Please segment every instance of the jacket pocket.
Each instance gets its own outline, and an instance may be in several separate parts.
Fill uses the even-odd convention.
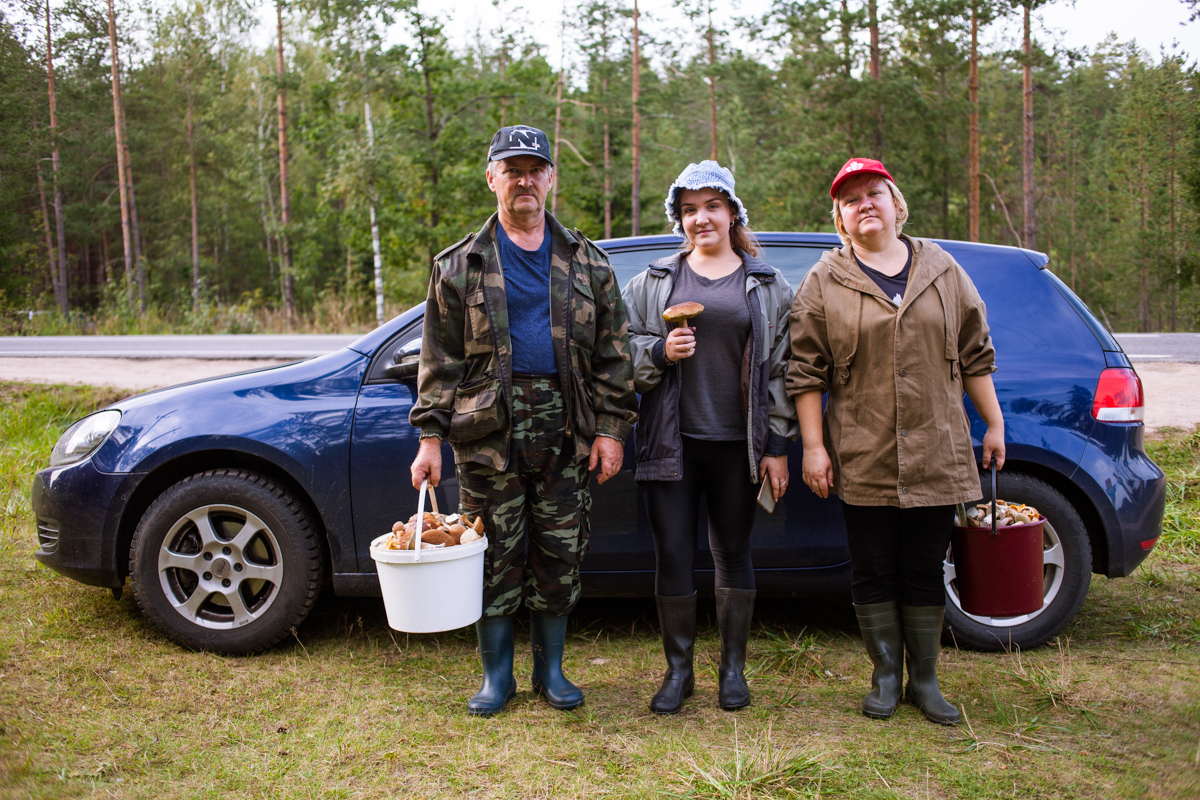
[[[572,369],[572,407],[576,434],[585,439],[593,439],[596,435],[596,420],[591,389],[578,369]]]
[[[466,306],[466,315],[470,330],[464,341],[464,355],[473,356],[489,353],[493,350],[493,335],[482,288],[478,287],[468,292],[464,299]]]
[[[488,371],[483,377],[460,385],[455,394],[448,441],[458,443],[474,441],[502,428],[506,422],[504,410],[502,385],[500,377]]]

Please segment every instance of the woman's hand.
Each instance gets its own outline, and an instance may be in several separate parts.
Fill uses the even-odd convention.
[[[774,498],[777,503],[786,493],[789,479],[788,460],[786,455],[779,456],[764,456],[760,462],[760,482],[765,477],[770,480]]]
[[[665,341],[664,354],[668,360],[675,362],[693,355],[695,351],[695,345],[694,328],[683,326],[672,329]]]
[[[1001,424],[998,428],[990,425],[984,436],[982,444],[982,465],[985,469],[990,468],[992,456],[995,457],[997,470],[1002,469],[1005,461],[1006,451],[1004,436],[1004,428]]]
[[[814,447],[805,445],[803,460],[803,480],[815,494],[824,499],[828,497],[833,485],[833,477],[832,464],[824,445]]]

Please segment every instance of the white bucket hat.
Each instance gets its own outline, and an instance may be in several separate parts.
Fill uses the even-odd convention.
[[[736,218],[745,226],[749,225],[746,207],[734,192],[735,180],[731,172],[714,161],[706,160],[697,164],[693,163],[683,170],[670,187],[664,204],[668,220],[673,226],[673,233],[679,236],[684,236],[681,222],[675,210],[675,202],[679,191],[713,188],[723,191],[737,208]]]

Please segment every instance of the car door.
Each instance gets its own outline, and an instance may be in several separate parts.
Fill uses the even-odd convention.
[[[369,551],[370,541],[390,531],[394,521],[408,519],[416,510],[418,493],[411,485],[410,466],[416,454],[419,442],[419,431],[409,423],[409,413],[416,399],[416,362],[420,351],[422,323],[419,318],[378,349],[372,360],[361,388],[355,410],[350,449],[350,477],[355,543],[360,569],[366,573],[375,570]],[[444,444],[442,453],[443,465],[441,480],[435,492],[440,509],[458,508],[458,487],[451,448]]]
[[[848,555],[840,502],[835,498],[823,500],[812,493],[799,478],[802,471],[802,446],[798,440],[789,450],[789,468],[792,478],[788,493],[772,515],[759,510],[751,537],[752,557],[757,570],[826,566],[846,562]],[[654,562],[652,541],[643,495],[633,478],[635,455],[632,435],[626,445],[625,464],[619,476],[601,486],[593,486],[592,531],[589,553],[583,565],[584,571],[633,570],[653,570]],[[778,268],[794,290],[827,246],[772,242],[764,245],[763,259]],[[654,260],[675,253],[675,246],[639,247],[635,246],[607,248],[618,282],[622,286]],[[707,539],[707,518],[702,504],[698,528],[696,570],[714,569]]]

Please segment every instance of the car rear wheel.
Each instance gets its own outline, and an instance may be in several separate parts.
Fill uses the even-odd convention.
[[[991,651],[1016,648],[1027,649],[1039,646],[1053,638],[1075,617],[1088,592],[1091,574],[1091,549],[1086,529],[1078,512],[1062,494],[1044,481],[1019,472],[1001,471],[998,476],[998,496],[1002,499],[1021,502],[1036,507],[1046,520],[1043,535],[1043,607],[1031,614],[1009,617],[985,617],[969,614],[961,608],[952,548],[948,552],[943,572],[947,595],[946,614],[947,640],[972,649]],[[984,488],[985,497],[990,497],[990,485]]]
[[[256,652],[276,644],[307,617],[318,595],[322,570],[321,550],[305,509],[288,493],[264,477],[244,471],[216,470],[193,475],[169,488],[152,503],[136,529],[131,545],[130,570],[135,598],[148,620],[170,639],[187,647],[233,654]]]

